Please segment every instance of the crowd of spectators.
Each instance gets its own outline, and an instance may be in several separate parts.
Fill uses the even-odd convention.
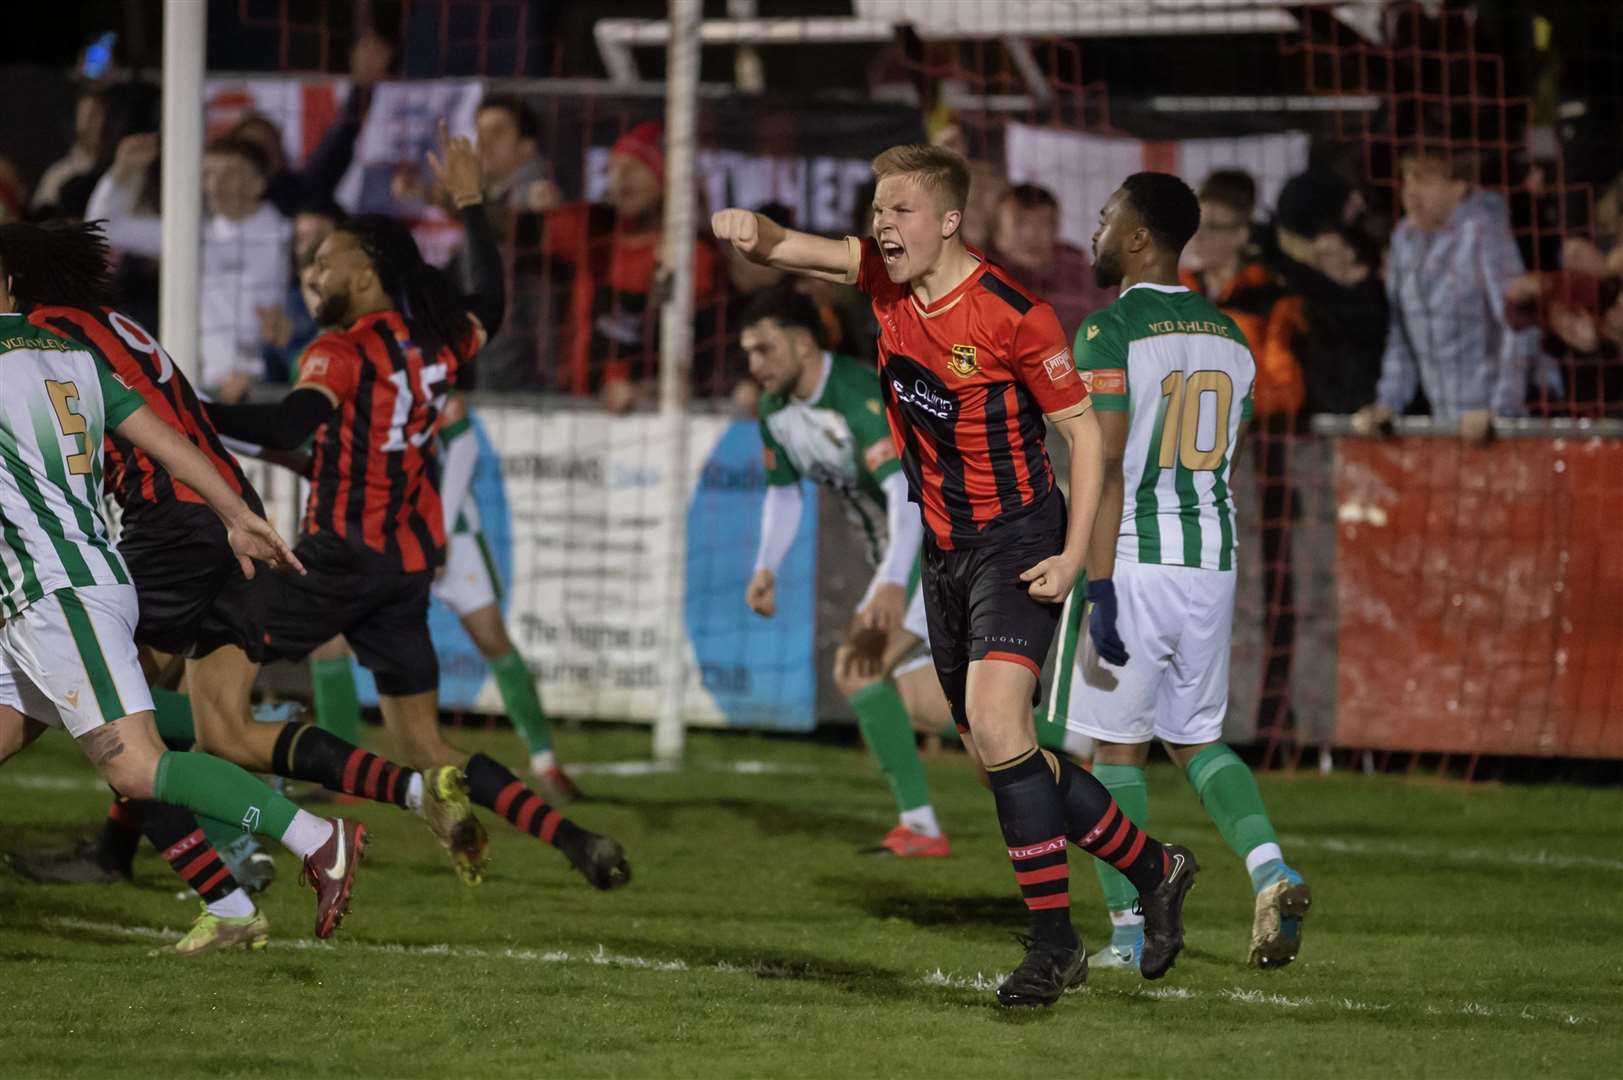
[[[1208,295],[1240,322],[1258,359],[1255,410],[1264,431],[1300,433],[1314,414],[1349,415],[1359,431],[1375,432],[1403,413],[1425,413],[1477,440],[1489,435],[1495,418],[1537,414],[1618,415],[1623,409],[1623,180],[1597,199],[1594,237],[1569,238],[1560,248],[1560,268],[1530,272],[1504,197],[1476,185],[1480,164],[1444,135],[1415,141],[1397,157],[1396,226],[1387,231],[1365,203],[1376,194],[1349,175],[1313,168],[1286,181],[1271,206],[1259,206],[1255,178],[1234,168],[1197,178],[1203,221],[1184,262],[1186,284]],[[665,140],[659,122],[628,123],[610,146],[593,198],[560,189],[538,115],[523,97],[491,93],[476,108],[475,129],[487,186],[485,202],[511,274],[509,318],[479,359],[483,387],[574,396],[619,413],[652,405],[657,382],[660,302],[664,282]],[[221,400],[237,401],[258,384],[292,380],[300,351],[317,331],[300,283],[318,244],[345,216],[334,196],[354,156],[375,85],[392,70],[390,45],[367,34],[351,53],[350,92],[312,153],[291,162],[283,133],[268,117],[249,112],[208,141],[203,158],[200,384]],[[156,98],[151,86],[86,84],[77,96],[69,150],[30,186],[0,159],[0,214],[103,218],[131,313],[155,320],[158,254]],[[1062,191],[1009,179],[1000,163],[971,160],[974,183],[962,227],[969,242],[1051,303],[1068,328],[1114,298],[1095,284],[1089,254],[1062,238]],[[747,263],[700,235],[690,268],[697,296],[691,394],[749,413],[756,397],[737,347],[738,317],[755,293],[780,284],[779,273]],[[859,356],[871,351],[874,329],[859,296],[834,284],[797,282],[823,313],[828,347]],[[428,207],[442,197],[403,173],[396,186]],[[796,225],[792,208],[772,202],[756,208],[785,225]],[[466,279],[465,258],[457,252],[449,269]]]

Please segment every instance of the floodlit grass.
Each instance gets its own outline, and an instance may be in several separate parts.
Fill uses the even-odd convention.
[[[492,876],[480,889],[462,888],[420,822],[388,807],[354,806],[375,832],[351,916],[330,946],[311,941],[311,903],[290,856],[279,852],[280,878],[263,900],[275,934],[267,952],[184,960],[161,953],[196,914],[160,858],[144,849],[132,887],[36,887],[0,869],[0,1038],[8,1077],[645,1077],[1444,1076],[1615,1076],[1623,1057],[1623,796],[1616,789],[1471,787],[1391,778],[1260,778],[1288,856],[1316,889],[1303,958],[1282,972],[1259,973],[1244,966],[1250,915],[1249,883],[1179,776],[1165,764],[1151,769],[1151,831],[1192,845],[1204,867],[1187,909],[1189,949],[1162,982],[1107,970],[1052,1010],[1000,1011],[989,991],[1017,959],[1023,915],[988,797],[956,753],[929,762],[937,805],[954,844],[951,859],[907,863],[858,857],[893,821],[887,790],[858,750],[797,741],[696,734],[681,773],[581,777],[593,800],[570,810],[577,822],[620,838],[632,855],[634,883],[616,894],[593,893],[555,852],[493,820]],[[55,732],[0,771],[0,850],[62,842],[99,824],[106,798],[68,740]],[[619,761],[643,755],[647,737],[621,730],[562,734],[565,761]],[[1072,889],[1079,928],[1095,948],[1108,930],[1091,867],[1074,855]],[[458,735],[518,766],[523,754],[509,735]]]

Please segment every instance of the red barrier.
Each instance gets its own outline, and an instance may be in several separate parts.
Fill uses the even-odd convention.
[[[1335,742],[1342,746],[1424,752],[1623,758],[1623,550],[1616,541],[1623,508],[1623,441],[1594,439],[1517,439],[1478,449],[1440,438],[1404,438],[1391,441],[1340,439],[1335,474],[1338,519],[1339,699]]]

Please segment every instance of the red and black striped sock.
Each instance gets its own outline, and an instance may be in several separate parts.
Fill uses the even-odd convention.
[[[413,771],[349,743],[329,732],[309,724],[286,724],[279,736],[272,753],[272,771],[281,776],[318,783],[334,791],[404,807]]]
[[[129,877],[132,872],[133,860],[140,843],[142,824],[146,807],[153,805],[143,800],[131,800],[119,796],[109,805],[104,823],[96,841],[96,860],[105,869]]]
[[[504,817],[517,828],[565,851],[577,847],[587,836],[587,832],[570,821],[529,788],[503,765],[481,753],[472,756],[464,770],[468,784],[469,797],[476,804],[490,809]]]
[[[149,803],[142,830],[181,879],[206,903],[217,903],[238,888],[238,883],[199,827],[193,814],[185,808],[161,803]]]
[[[1074,844],[1117,869],[1131,882],[1141,895],[1154,889],[1162,882],[1170,866],[1164,847],[1131,821],[1099,780],[1064,756],[1042,751],[1050,761],[1065,810],[1067,831]]]
[[[1030,917],[1033,936],[1047,943],[1076,948],[1077,940],[1069,915],[1067,844],[1064,810],[1047,760],[1034,749],[1009,760],[987,767],[1002,832]]]

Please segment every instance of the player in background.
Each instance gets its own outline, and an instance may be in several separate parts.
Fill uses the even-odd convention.
[[[107,488],[123,509],[118,547],[137,595],[138,615],[134,633],[149,682],[185,671],[199,708],[195,727],[189,697],[166,690],[152,690],[157,731],[171,748],[200,747],[245,768],[345,787],[344,769],[297,766],[275,754],[288,730],[249,720],[249,697],[262,637],[260,609],[272,576],[245,577],[221,524],[198,491],[175,478],[151,454],[114,436],[106,440]],[[110,365],[120,382],[138,393],[156,417],[183,436],[203,455],[225,485],[258,515],[261,503],[231,454],[224,449],[188,381],[148,331],[107,305],[110,295],[106,245],[97,224],[0,225],[0,257],[10,274],[13,303],[35,325],[93,351]],[[22,865],[36,880],[113,882],[125,878],[143,832],[203,903],[203,911],[175,948],[187,955],[223,949],[263,947],[269,925],[240,886],[209,836],[229,835],[230,823],[200,822],[182,808],[123,799],[112,808],[94,848],[30,859]],[[433,822],[434,812],[456,813],[431,801],[422,807]],[[399,774],[398,766],[367,756],[390,774]],[[409,773],[400,777],[404,788],[422,788]],[[345,745],[349,758],[365,752]]]
[[[5,394],[0,396],[0,762],[12,757],[50,726],[66,728],[107,783],[120,795],[176,805],[278,840],[303,861],[305,876],[317,893],[315,934],[328,938],[344,917],[366,841],[365,826],[341,819],[323,819],[301,810],[238,766],[208,754],[166,751],[155,730],[151,700],[133,636],[139,604],[127,567],[112,544],[101,501],[105,434],[110,430],[145,452],[200,496],[224,524],[228,544],[245,576],[256,576],[253,559],[296,572],[303,569],[276,532],[231,489],[204,455],[160,419],[93,351],[31,324],[16,309],[8,268],[0,261],[0,368],[5,371]]]
[[[1244,862],[1256,895],[1249,961],[1257,967],[1279,967],[1296,958],[1311,891],[1286,862],[1251,771],[1221,740],[1228,696],[1236,550],[1230,471],[1239,434],[1250,416],[1256,363],[1237,324],[1205,298],[1179,284],[1178,259],[1201,219],[1197,198],[1182,180],[1164,173],[1140,173],[1129,177],[1104,205],[1092,244],[1099,286],[1122,286],[1119,300],[1085,320],[1074,341],[1078,366],[1090,386],[1105,444],[1105,483],[1087,560],[1090,644],[1079,658],[1070,698],[1070,726],[1095,740],[1094,772],[1133,821],[1144,822],[1149,804],[1144,770],[1152,740],[1158,737],[1185,774],[1226,842]],[[1111,945],[1093,959],[1107,966],[1128,966],[1144,945],[1144,918],[1134,913],[1135,886],[1108,867],[1097,867],[1114,928]]]
[[[762,387],[759,409],[767,482],[756,567],[746,593],[746,604],[760,616],[774,616],[776,575],[797,533],[802,514],[801,479],[809,479],[836,492],[862,536],[874,574],[834,660],[834,680],[856,714],[863,739],[890,785],[901,820],[872,851],[902,857],[944,857],[951,851],[932,805],[910,717],[911,707],[942,696],[927,657],[909,658],[927,637],[919,578],[920,518],[908,500],[908,488],[884,416],[880,387],[873,366],[822,349],[820,312],[810,298],[782,285],[758,294],[741,316],[741,340],[752,375]]]
[[[448,401],[439,435],[442,459],[441,497],[447,541],[445,566],[430,590],[457,617],[466,633],[492,669],[505,713],[526,744],[531,771],[544,797],[554,806],[567,805],[580,797],[580,790],[558,762],[553,748],[551,722],[543,707],[534,676],[509,635],[501,612],[502,580],[483,531],[472,484],[479,453],[470,408],[461,394],[452,394]],[[330,730],[360,730],[360,709],[347,647],[340,638],[311,653],[312,679],[318,686],[326,680],[326,693],[316,696],[318,723]]]
[[[309,574],[277,580],[264,619],[267,652],[296,661],[340,634],[376,678],[385,725],[413,767],[430,771],[435,797],[455,806],[471,800],[496,812],[522,830],[559,849],[595,888],[612,889],[629,881],[629,867],[620,844],[573,824],[488,755],[461,752],[443,740],[438,723],[438,661],[428,629],[428,597],[446,545],[434,438],[459,375],[503,317],[505,300],[494,236],[483,213],[478,157],[468,139],[451,139],[442,125],[440,155],[429,162],[459,209],[480,266],[497,269],[470,300],[459,295],[444,275],[424,262],[407,227],[389,218],[364,216],[344,223],[316,251],[313,286],[322,299],[317,324],[346,328],[324,332],[305,350],[298,382],[279,404],[215,406],[210,411],[223,435],[287,452],[315,436],[310,491],[297,548]],[[444,837],[463,881],[473,886],[483,880],[486,837],[471,813]],[[306,726],[285,752],[295,757],[306,747],[324,754],[321,729]],[[383,780],[378,769],[369,769],[364,782],[375,788]]]
[[[897,146],[876,157],[872,237],[834,240],[784,229],[760,215],[732,208],[713,215],[713,231],[753,261],[856,286],[869,295],[880,328],[879,365],[889,425],[925,527],[923,582],[932,658],[966,747],[987,770],[1006,846],[1032,922],[1026,955],[996,994],[1003,1005],[1050,1004],[1086,979],[1087,957],[1069,918],[1067,847],[1072,843],[1122,869],[1139,889],[1147,921],[1141,972],[1150,979],[1165,975],[1182,946],[1182,903],[1197,867],[1190,851],[1153,840],[1124,816],[1104,786],[1066,757],[1037,747],[1031,718],[1033,698],[1063,602],[1082,567],[1097,506],[1102,468],[1097,424],[1055,313],[964,242],[959,232],[970,186],[965,161],[941,147]],[[1070,444],[1070,513],[1044,447],[1045,415]]]

